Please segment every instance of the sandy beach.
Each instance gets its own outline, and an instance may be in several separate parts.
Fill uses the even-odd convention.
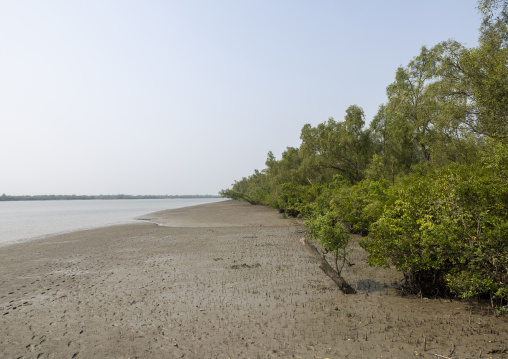
[[[486,306],[453,300],[401,297],[394,283],[402,278],[400,274],[388,269],[369,268],[366,264],[366,253],[356,245],[351,260],[355,265],[345,269],[343,275],[359,293],[345,296],[318,267],[299,241],[304,236],[302,223],[295,219],[283,219],[276,210],[234,201],[216,203],[148,214],[140,223],[82,231],[0,247],[0,358],[337,358],[440,358],[434,354],[452,358],[505,358],[508,347],[508,317],[495,317]]]

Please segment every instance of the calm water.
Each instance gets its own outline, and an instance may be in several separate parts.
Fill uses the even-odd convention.
[[[221,201],[221,198],[196,198],[194,199],[161,199],[109,200],[73,200],[0,202],[0,245],[18,241],[38,238],[54,234],[70,232],[78,230],[133,222],[138,217],[161,210],[178,208]]]

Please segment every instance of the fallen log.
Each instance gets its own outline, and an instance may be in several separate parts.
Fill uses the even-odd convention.
[[[306,238],[302,238],[301,241],[302,244],[317,262],[319,267],[323,270],[323,272],[335,282],[341,291],[345,294],[356,294],[355,289],[351,287],[349,283],[334,269],[330,265],[326,260],[323,255],[319,252],[315,246],[309,242]]]

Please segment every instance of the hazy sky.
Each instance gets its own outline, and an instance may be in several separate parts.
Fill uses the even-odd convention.
[[[422,45],[430,46],[450,38],[475,47],[480,19],[473,0],[408,0],[322,1],[274,0],[158,1],[152,0],[14,1],[0,2],[0,194],[214,194],[257,169],[262,170],[269,150],[278,158],[287,146],[299,146],[300,129],[308,122],[315,126],[331,117],[341,121],[348,106],[355,104],[363,107],[368,123],[386,100],[385,89],[394,79],[396,69],[418,54]]]

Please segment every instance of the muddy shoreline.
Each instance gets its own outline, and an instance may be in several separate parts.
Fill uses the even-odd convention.
[[[402,297],[397,294],[393,284],[401,275],[391,270],[370,268],[365,265],[366,254],[358,247],[352,255],[353,266],[345,269],[344,276],[359,292],[355,295],[345,295],[339,292],[333,282],[321,272],[300,243],[303,228],[299,221],[284,219],[273,209],[231,201],[210,204],[149,214],[157,224],[145,222],[76,232],[0,247],[0,358],[317,358],[435,358],[434,354],[456,358],[505,358],[504,350],[508,349],[508,321],[506,317],[495,317],[480,306],[458,301]]]

